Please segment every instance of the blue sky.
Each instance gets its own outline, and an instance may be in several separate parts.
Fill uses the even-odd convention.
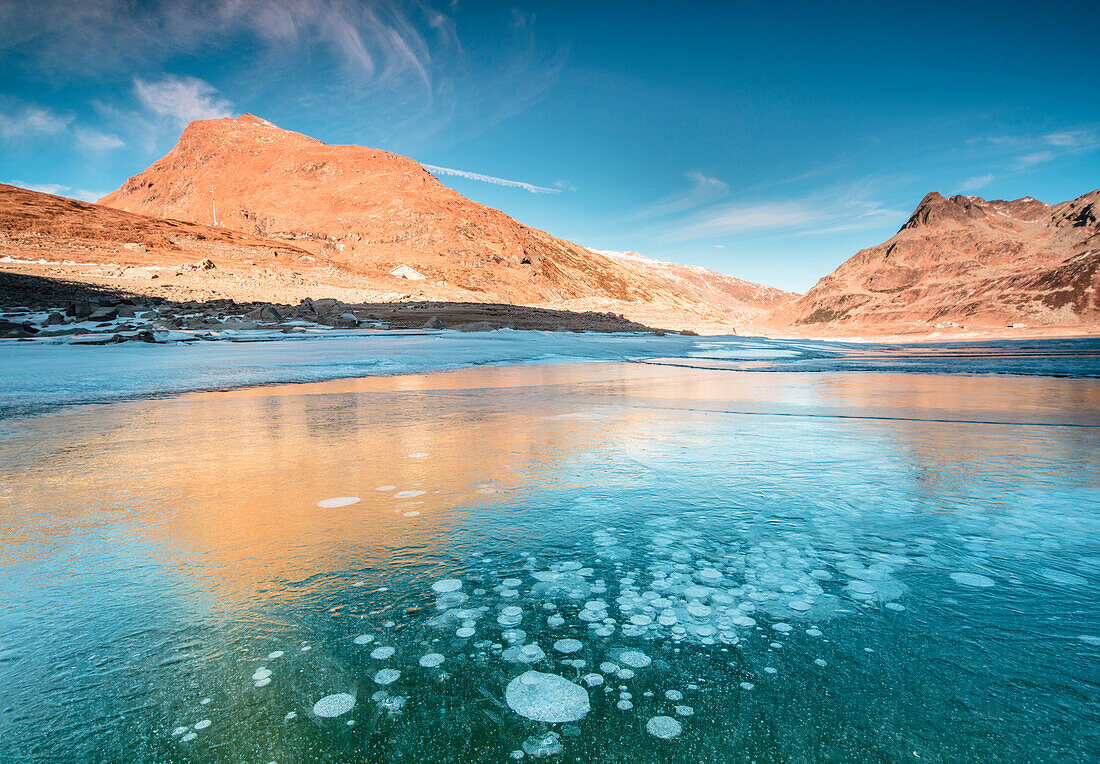
[[[1064,2],[1053,12],[1034,3],[922,3],[894,10],[881,3],[645,3],[358,2],[351,0],[83,0],[0,0],[0,180],[90,200],[112,190],[170,149],[188,120],[249,112],[330,143],[357,143],[402,153],[436,168],[442,180],[473,199],[504,210],[524,222],[597,249],[634,250],[663,259],[700,265],[800,292],[857,251],[891,237],[927,191],[1059,202],[1100,187],[1100,86],[1098,78],[1100,4]]]

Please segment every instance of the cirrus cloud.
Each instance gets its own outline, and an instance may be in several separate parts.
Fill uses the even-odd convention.
[[[539,186],[525,182],[506,179],[474,172],[425,164],[424,167],[434,174],[459,177],[505,187],[518,188],[536,194],[560,194],[563,188],[554,188]]]
[[[156,81],[148,81],[136,77],[133,82],[134,92],[143,108],[154,115],[182,125],[198,119],[209,119],[232,116],[230,102],[217,96],[216,88],[201,79],[190,77],[167,76]]]

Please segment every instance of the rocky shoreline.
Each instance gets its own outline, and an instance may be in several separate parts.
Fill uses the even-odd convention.
[[[74,344],[109,344],[132,341],[152,343],[227,339],[252,340],[336,330],[429,330],[490,331],[500,329],[584,332],[625,332],[666,333],[610,312],[579,312],[497,304],[430,302],[370,303],[349,304],[333,298],[317,299],[305,298],[295,305],[264,302],[238,302],[226,299],[178,302],[73,282],[0,272],[0,339],[58,339]]]

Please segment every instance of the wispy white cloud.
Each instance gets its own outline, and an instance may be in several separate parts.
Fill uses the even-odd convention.
[[[1020,169],[1025,169],[1040,164],[1048,162],[1055,158],[1055,153],[1051,151],[1034,152],[1017,157],[1015,161],[1015,166]]]
[[[72,121],[72,117],[59,115],[43,107],[32,104],[17,105],[13,104],[10,109],[0,112],[0,137],[9,138],[16,138],[40,135],[52,135],[65,131]]]
[[[665,237],[671,241],[685,241],[766,231],[787,235],[822,234],[873,228],[904,222],[908,212],[888,208],[868,195],[869,184],[863,183],[834,189],[817,194],[794,199],[714,204],[692,214],[672,227]]]
[[[107,192],[98,192],[85,189],[75,189],[68,185],[53,183],[30,183],[16,179],[8,181],[8,185],[12,185],[33,191],[80,200],[80,201],[93,202],[105,196]]]
[[[101,132],[97,130],[84,128],[76,128],[74,134],[78,143],[83,147],[89,150],[97,152],[101,152],[124,147],[126,143],[115,135]]]
[[[73,4],[70,0],[37,0],[33,3],[0,0],[0,17],[5,19],[6,32],[0,48],[26,48],[43,66],[57,70],[101,70],[138,65],[149,68],[178,56],[215,45],[220,41],[247,36],[259,44],[249,51],[252,58],[287,63],[296,54],[327,57],[356,77],[378,80],[411,75],[430,89],[433,47],[444,45],[457,49],[453,23],[422,0],[212,0],[97,0]]]
[[[644,206],[630,215],[628,219],[659,218],[685,212],[715,202],[728,192],[728,184],[715,177],[708,176],[698,171],[690,171],[684,174],[690,182],[690,188],[667,195],[650,204]]]
[[[231,105],[229,101],[219,97],[215,88],[205,81],[192,77],[168,76],[156,81],[147,81],[136,77],[133,82],[134,92],[139,102],[144,109],[159,117],[166,118],[178,124],[182,125],[198,119],[208,119],[231,116]]]
[[[575,185],[566,179],[560,179],[555,181],[554,186],[559,189],[566,191],[574,192],[578,190]]]
[[[143,82],[157,82],[160,72],[200,74],[179,69],[181,62],[220,53],[222,67],[217,79],[203,74],[229,100],[256,108],[273,98],[290,109],[309,110],[324,114],[334,129],[375,145],[400,140],[407,146],[445,132],[451,141],[478,134],[525,109],[542,97],[559,76],[568,55],[568,47],[544,48],[531,32],[531,15],[520,16],[527,28],[508,30],[490,46],[462,46],[458,33],[458,9],[444,0],[105,0],[74,3],[70,0],[0,0],[0,54],[11,66],[14,76],[54,84],[138,75]],[[145,126],[122,121],[103,128],[136,147],[147,143]],[[167,121],[162,116],[155,127],[163,129]]]
[[[963,181],[959,190],[966,191],[970,191],[979,189],[991,183],[995,176],[992,173],[972,177]]]
[[[1043,137],[1047,143],[1052,146],[1075,148],[1094,147],[1100,144],[1100,131],[1096,128],[1085,128],[1066,130],[1047,134]]]
[[[522,11],[518,8],[512,7],[509,11],[509,24],[512,29],[523,29],[528,27],[534,23],[536,17],[533,12],[526,12]]]
[[[518,188],[536,194],[546,193],[553,194],[561,193],[562,189],[539,186],[524,182],[506,179],[473,172],[431,165],[422,165],[436,175],[445,175],[459,177],[506,187]]]
[[[979,136],[967,140],[969,144],[989,147],[993,155],[987,157],[987,161],[997,161],[1006,172],[1012,173],[1019,172],[1066,157],[1100,150],[1100,125],[1085,125],[1072,127],[1044,134]]]

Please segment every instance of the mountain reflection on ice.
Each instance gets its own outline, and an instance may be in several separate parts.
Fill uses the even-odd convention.
[[[84,408],[6,423],[0,443],[0,596],[1,759],[5,760],[256,761],[494,761],[546,757],[553,761],[725,761],[789,759],[1084,760],[1100,748],[1100,543],[1100,384],[1088,379],[844,373],[749,374],[634,363],[519,366],[262,388]]]

